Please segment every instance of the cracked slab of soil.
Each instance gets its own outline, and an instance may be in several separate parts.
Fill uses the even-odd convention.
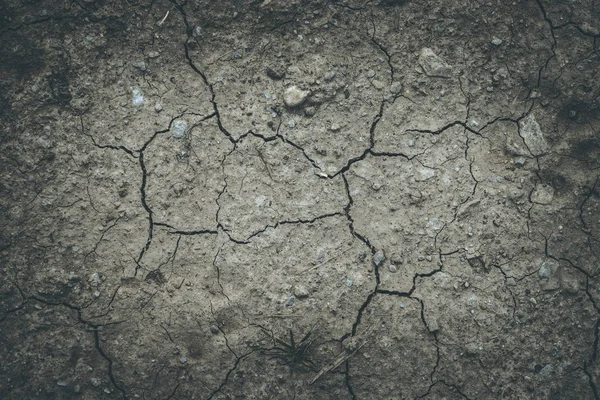
[[[0,397],[68,399],[600,399],[600,8],[593,0],[496,2],[346,1],[118,1],[33,2],[1,0],[0,35],[0,357]]]

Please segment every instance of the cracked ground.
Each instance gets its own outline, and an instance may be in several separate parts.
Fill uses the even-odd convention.
[[[7,399],[585,399],[600,400],[600,6],[593,0],[442,1],[432,2],[402,0],[130,1],[92,0],[39,2],[2,0],[0,30],[0,398]]]

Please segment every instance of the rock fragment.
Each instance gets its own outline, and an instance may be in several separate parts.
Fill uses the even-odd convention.
[[[383,250],[379,250],[373,255],[372,260],[374,266],[379,267],[385,260],[386,259],[385,254]]]
[[[309,292],[305,286],[299,285],[294,288],[294,295],[298,298],[304,298],[309,296]]]
[[[140,88],[135,87],[137,88],[132,88],[132,102],[134,106],[139,106],[143,104],[144,102],[144,98],[143,93]]]
[[[290,307],[294,305],[295,300],[295,296],[290,296],[292,297],[289,297],[285,304],[286,307]]]
[[[295,86],[291,86],[285,90],[283,98],[286,106],[291,108],[299,106],[303,104],[309,96],[309,92],[302,90]]]
[[[415,175],[415,180],[420,182],[422,181],[426,181],[434,177],[435,175],[435,170],[430,168],[423,167],[418,169]]]
[[[390,92],[393,94],[399,94],[402,92],[403,88],[402,84],[399,82],[394,82],[390,87]]]
[[[280,80],[284,78],[285,74],[283,73],[281,73],[269,67],[267,67],[265,72],[268,77],[274,80]]]
[[[538,275],[540,279],[540,284],[544,290],[555,290],[560,288],[560,267],[559,263],[553,260],[547,260],[542,263],[538,271]]]
[[[542,184],[538,184],[535,188],[531,195],[531,202],[538,204],[547,205],[552,203],[554,195],[554,189],[550,185]]]
[[[420,53],[418,62],[426,76],[433,77],[450,78],[452,75],[452,71],[451,66],[444,61],[438,56],[434,53],[432,49],[428,48],[423,48]]]
[[[189,125],[187,121],[183,119],[179,119],[174,121],[172,126],[171,129],[171,133],[172,137],[176,139],[180,139],[184,138],[187,134],[189,130]]]
[[[519,122],[520,133],[527,147],[533,156],[540,156],[545,154],[549,151],[549,146],[545,139],[538,122],[537,122],[533,112]]]
[[[92,287],[97,287],[102,283],[102,279],[99,273],[95,272],[91,274],[88,280],[88,281]]]

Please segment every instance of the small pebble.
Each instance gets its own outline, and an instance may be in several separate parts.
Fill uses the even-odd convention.
[[[295,121],[292,119],[288,121],[288,125],[290,128],[294,128],[295,126]]]
[[[317,108],[310,106],[312,107],[307,107],[304,111],[304,113],[306,116],[311,117],[315,115],[317,110],[315,109]]]
[[[187,134],[189,129],[189,125],[187,121],[182,119],[178,119],[173,122],[173,126],[171,128],[171,133],[172,137],[176,139],[180,139],[184,138]]]
[[[99,286],[102,282],[102,280],[99,273],[95,272],[91,274],[88,280],[88,281],[92,287],[96,287]]]
[[[142,71],[146,71],[147,67],[145,62],[142,60],[137,60],[139,61],[135,61],[131,64],[135,67],[141,70]]]
[[[381,81],[377,80],[372,80],[372,84],[376,89],[381,90],[384,88],[384,84]]]
[[[296,107],[304,103],[308,97],[309,93],[310,92],[302,90],[295,86],[291,86],[285,90],[283,98],[284,102],[287,107]]]
[[[138,106],[143,104],[144,100],[143,93],[140,88],[132,88],[132,101],[134,106]]]
[[[401,83],[399,82],[394,82],[390,87],[390,92],[393,94],[399,94],[402,92],[403,88]]]
[[[377,267],[379,267],[385,260],[385,254],[383,250],[379,250],[373,255],[372,260],[373,264]]]
[[[182,356],[179,361],[183,364],[187,363],[188,359],[186,357]]]
[[[210,328],[211,333],[216,334],[218,334],[220,331],[218,327],[219,326],[213,325],[211,325]]]
[[[299,298],[309,297],[309,292],[305,286],[303,286],[299,285],[301,286],[296,286],[294,289],[294,295]]]
[[[353,282],[352,280],[348,279],[346,281],[346,285],[349,289],[352,286]]]
[[[80,277],[73,272],[70,272],[68,275],[68,280],[71,281],[79,281],[80,279]]]
[[[388,270],[392,273],[393,273],[397,272],[397,268],[396,265],[392,264],[391,263],[388,267]]]
[[[296,296],[291,296],[287,301],[285,305],[286,307],[290,307],[294,305],[295,297]]]
[[[268,77],[274,80],[279,80],[283,79],[284,76],[285,75],[271,68],[267,68],[266,71],[265,71]]]
[[[496,46],[500,46],[503,42],[501,39],[495,38],[491,41],[492,44]]]
[[[514,165],[518,168],[520,168],[524,166],[526,162],[526,159],[523,157],[519,157],[514,160]]]
[[[339,131],[341,127],[340,126],[338,123],[333,123],[330,128],[330,130],[334,132]]]
[[[368,78],[373,78],[375,75],[375,71],[371,70],[369,70],[367,74]]]
[[[326,81],[330,81],[334,79],[336,75],[337,74],[333,71],[328,71],[324,76],[324,80]]]
[[[154,107],[155,111],[157,112],[161,112],[163,109],[163,107],[161,103],[159,102],[157,102]]]

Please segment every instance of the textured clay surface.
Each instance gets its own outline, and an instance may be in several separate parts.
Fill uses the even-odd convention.
[[[26,399],[600,399],[600,6],[594,0],[441,1],[381,0],[235,0],[229,1],[1,0],[0,11],[0,399]]]

